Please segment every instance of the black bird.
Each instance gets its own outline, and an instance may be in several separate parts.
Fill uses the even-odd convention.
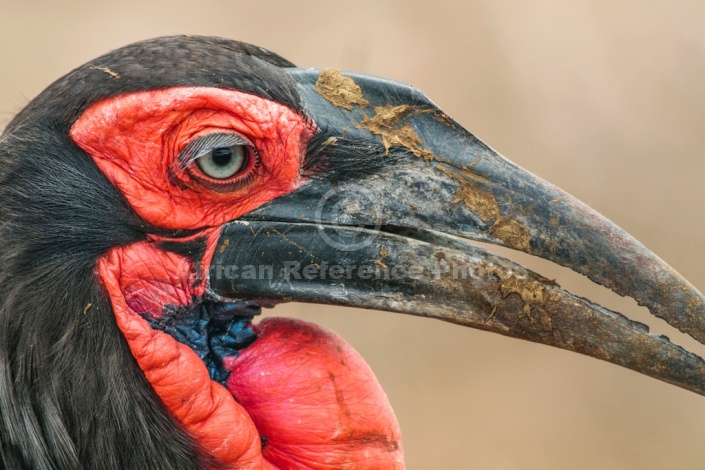
[[[49,86],[9,123],[0,141],[0,458],[4,468],[60,469],[81,468],[403,468],[399,428],[387,399],[363,360],[334,333],[304,322],[276,319],[252,323],[261,308],[289,300],[346,305],[425,316],[571,350],[609,361],[704,395],[705,364],[701,358],[649,332],[644,326],[565,291],[554,282],[466,241],[490,242],[549,259],[648,307],[651,312],[701,342],[705,341],[704,296],[647,249],[587,206],[501,157],[441,111],[418,90],[393,81],[329,69],[301,69],[263,48],[223,39],[185,36],[154,39],[126,46],[83,65]]]

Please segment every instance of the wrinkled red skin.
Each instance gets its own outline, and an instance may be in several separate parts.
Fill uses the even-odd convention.
[[[71,128],[70,134],[73,140],[91,156],[99,168],[122,193],[135,211],[145,220],[155,226],[167,229],[195,229],[218,226],[235,219],[276,198],[297,189],[303,182],[299,170],[305,148],[315,129],[300,116],[288,108],[268,100],[241,92],[212,88],[178,87],[169,89],[138,92],[106,99],[90,106]],[[180,151],[196,137],[222,131],[233,131],[249,139],[259,151],[262,158],[260,167],[249,184],[235,191],[219,192],[208,189],[179,168],[177,158]]]
[[[179,255],[162,251],[148,241],[116,248],[99,261],[98,272],[110,298],[117,321],[138,364],[167,409],[210,454],[229,468],[248,469],[269,468],[292,469],[388,469],[403,468],[403,454],[400,430],[389,401],[370,368],[355,350],[334,333],[311,323],[290,319],[267,319],[255,328],[259,338],[238,356],[224,359],[225,365],[231,373],[226,388],[211,380],[204,364],[195,352],[166,333],[152,329],[139,312],[158,318],[161,314],[161,305],[188,306],[197,288],[192,286],[195,278],[190,262]],[[262,448],[261,437],[266,438],[266,445]]]
[[[203,295],[207,270],[222,224],[301,186],[300,159],[313,129],[299,116],[281,105],[236,91],[207,88],[178,88],[129,94],[100,102],[90,107],[71,129],[71,137],[89,154],[141,217],[151,224],[168,229],[199,230],[192,238],[205,236],[208,241],[201,276],[196,276],[191,260],[158,248],[159,237],[112,250],[98,262],[97,273],[110,299],[117,322],[136,361],[168,411],[201,446],[228,469],[340,469],[404,468],[399,426],[386,396],[365,361],[336,334],[315,325],[295,320],[269,319],[257,326],[258,339],[238,356],[225,359],[226,368],[232,372],[226,388],[210,379],[207,368],[193,350],[162,331],[153,330],[140,312],[159,319],[165,305],[186,306]],[[195,136],[222,130],[236,130],[254,143],[262,156],[262,166],[247,186],[231,192],[218,192],[205,188],[174,164],[179,151]]]
[[[260,434],[267,439],[263,451],[265,459],[280,468],[354,469],[394,469],[403,467],[403,453],[401,449],[400,431],[389,402],[372,371],[359,354],[338,335],[314,324],[292,319],[273,318],[264,320],[256,328],[259,338],[239,356],[225,360],[225,367],[232,372],[227,384],[228,389],[249,414]]]
[[[206,367],[195,352],[166,333],[152,329],[147,321],[134,308],[164,305],[185,306],[191,302],[190,263],[182,257],[160,250],[150,243],[144,242],[125,247],[116,248],[99,261],[98,274],[109,296],[118,326],[125,337],[134,358],[166,408],[207,452],[228,467],[248,469],[263,468],[259,435],[247,413],[221,385],[211,380]]]

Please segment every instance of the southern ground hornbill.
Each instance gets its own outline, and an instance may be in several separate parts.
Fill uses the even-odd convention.
[[[169,37],[133,44],[94,60],[53,83],[10,122],[0,141],[0,454],[4,468],[60,469],[86,468],[403,468],[400,431],[386,396],[360,356],[332,332],[302,321],[275,319],[252,323],[259,309],[289,300],[355,306],[426,316],[572,350],[624,366],[701,394],[705,393],[705,362],[622,316],[564,291],[555,283],[467,241],[495,243],[539,256],[574,270],[620,294],[631,296],[658,316],[701,342],[705,341],[705,298],[667,265],[624,232],[574,198],[507,161],[452,120],[416,89],[389,80],[334,70],[301,69],[265,49],[233,41],[200,37]]]

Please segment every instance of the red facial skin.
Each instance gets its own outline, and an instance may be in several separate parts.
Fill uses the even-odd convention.
[[[117,187],[140,217],[155,226],[167,229],[196,229],[219,226],[253,210],[263,204],[298,188],[303,181],[299,173],[301,159],[314,128],[289,108],[255,96],[230,90],[185,87],[134,93],[104,100],[91,106],[73,125],[70,134],[74,141],[92,156],[98,166]],[[205,188],[187,172],[180,169],[177,159],[179,152],[196,137],[222,131],[233,131],[249,139],[262,155],[261,165],[250,184],[238,190],[221,192]]]
[[[210,379],[206,367],[195,352],[166,333],[152,329],[140,313],[159,318],[165,305],[186,306],[205,292],[205,281],[197,283],[191,260],[158,248],[159,237],[112,250],[98,262],[97,273],[109,296],[116,319],[136,361],[166,408],[203,448],[227,468],[343,468],[404,468],[399,426],[386,396],[365,361],[336,334],[306,322],[278,319],[265,320],[256,328],[258,339],[238,356],[226,358],[225,365],[231,372],[226,388]],[[315,130],[309,122],[283,105],[241,92],[211,88],[185,87],[134,93],[104,100],[91,106],[71,128],[71,138],[90,155],[139,216],[152,225],[169,230],[197,230],[193,238],[205,236],[208,241],[200,279],[204,279],[222,225],[301,186],[300,165],[307,143]],[[251,164],[244,170],[247,179],[235,189],[210,180],[193,163],[185,169],[178,159],[179,152],[196,137],[233,130],[251,142],[262,157],[258,168]],[[260,436],[267,437],[263,449]]]

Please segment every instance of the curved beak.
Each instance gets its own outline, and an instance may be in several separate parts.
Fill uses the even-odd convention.
[[[212,295],[229,299],[259,299],[270,302],[295,301],[355,306],[425,316],[571,350],[621,365],[700,394],[705,394],[705,361],[662,337],[649,334],[646,326],[563,290],[556,283],[468,242],[472,240],[497,244],[535,255],[569,268],[624,296],[629,296],[667,322],[701,342],[705,342],[705,297],[658,257],[625,232],[581,202],[502,157],[446,115],[416,89],[390,80],[332,70],[288,69],[289,75],[297,82],[308,114],[319,130],[309,146],[303,169],[306,182],[301,188],[225,226],[209,271]]]

